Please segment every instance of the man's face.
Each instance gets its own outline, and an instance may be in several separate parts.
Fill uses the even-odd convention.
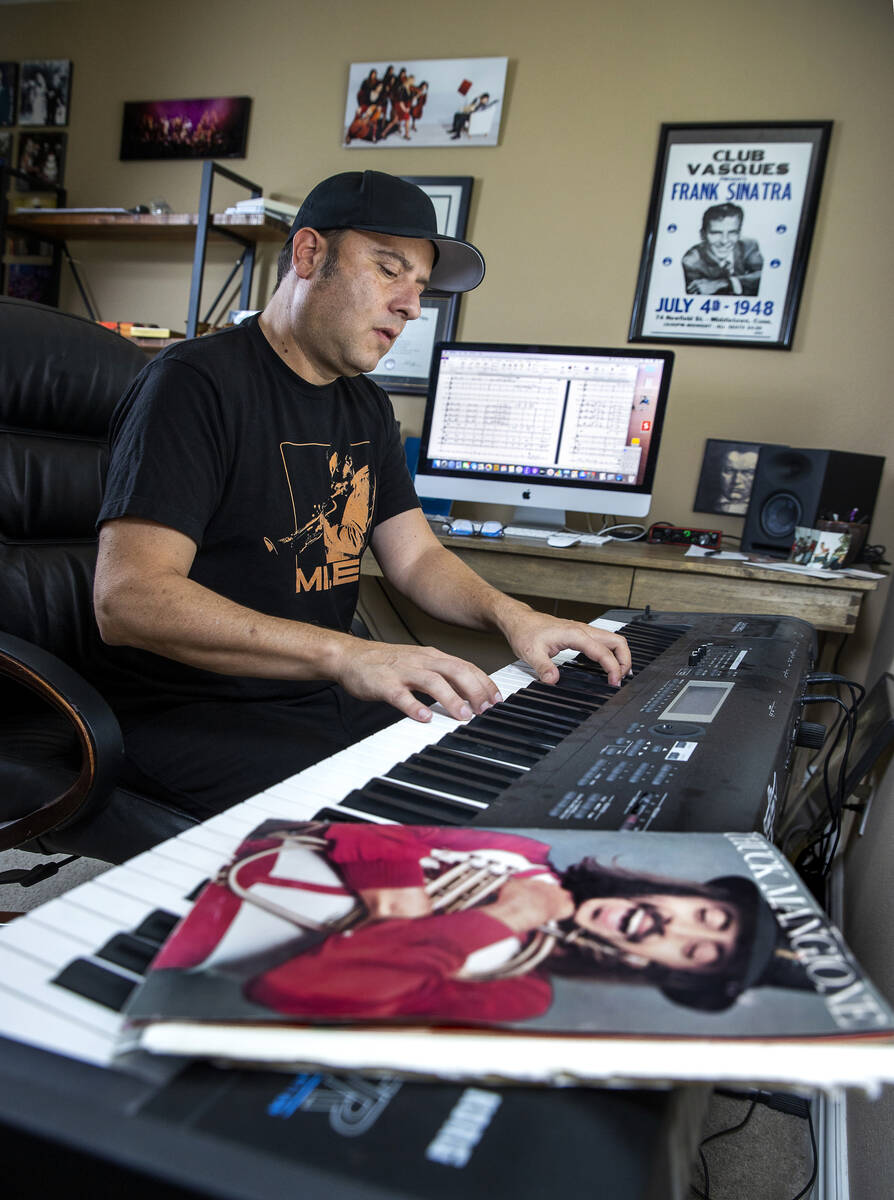
[[[339,242],[337,260],[332,271],[314,276],[305,311],[309,340],[302,347],[324,380],[372,371],[409,321],[420,316],[420,296],[428,282],[434,259],[434,247],[430,241],[350,230]]]
[[[741,925],[734,905],[693,895],[648,894],[638,897],[588,899],[580,905],[575,915],[576,923],[626,953],[672,969],[699,972],[713,972],[721,969],[734,952]]]
[[[735,215],[709,221],[704,236],[712,252],[719,255],[728,255],[739,239],[741,228],[741,222]]]
[[[725,502],[747,505],[751,493],[758,456],[757,451],[729,451],[724,458],[720,476],[721,488]]]

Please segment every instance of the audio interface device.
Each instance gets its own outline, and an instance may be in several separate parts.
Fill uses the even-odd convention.
[[[693,545],[711,549],[719,549],[722,541],[722,532],[718,530],[699,529],[657,524],[651,526],[648,531],[647,540],[649,544]]]

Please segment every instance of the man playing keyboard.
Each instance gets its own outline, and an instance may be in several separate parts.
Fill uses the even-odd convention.
[[[112,417],[109,471],[101,513],[94,607],[106,652],[100,685],[118,713],[125,736],[125,781],[203,819],[405,716],[425,723],[436,701],[457,721],[481,713],[501,699],[491,678],[471,663],[427,646],[383,644],[351,636],[363,552],[371,547],[386,579],[429,615],[471,629],[498,632],[546,683],[559,677],[552,658],[563,649],[579,650],[602,666],[614,686],[631,668],[624,638],[538,612],[490,587],[437,541],[419,507],[388,396],[366,377],[420,309],[424,288],[461,292],[474,288],[484,276],[484,259],[473,245],[438,235],[434,207],[424,191],[398,178],[367,170],[334,176],[315,187],[300,209],[280,258],[278,285],[265,310],[242,325],[172,347],[143,369]]]

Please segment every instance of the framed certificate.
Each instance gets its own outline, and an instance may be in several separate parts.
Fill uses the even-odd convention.
[[[453,340],[457,329],[460,294],[426,291],[422,298],[422,312],[419,318],[408,323],[394,345],[369,375],[386,391],[407,394],[423,394],[427,391],[433,348],[436,342]],[[438,232],[446,236],[465,238],[473,181],[473,177],[427,176],[402,176],[423,189],[432,200],[436,211]]]
[[[427,390],[433,349],[436,342],[453,340],[457,323],[459,294],[423,293],[421,314],[419,318],[408,323],[389,351],[380,361],[376,369],[368,374],[386,391],[413,394],[424,394]]]

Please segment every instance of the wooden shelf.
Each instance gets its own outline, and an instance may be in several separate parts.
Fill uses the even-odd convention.
[[[62,213],[47,210],[39,213],[10,213],[7,219],[7,229],[53,240],[92,241],[122,239],[152,242],[195,242],[198,214]],[[227,232],[250,242],[283,242],[291,226],[286,222],[266,214],[245,216],[214,214],[208,235],[222,241]]]

